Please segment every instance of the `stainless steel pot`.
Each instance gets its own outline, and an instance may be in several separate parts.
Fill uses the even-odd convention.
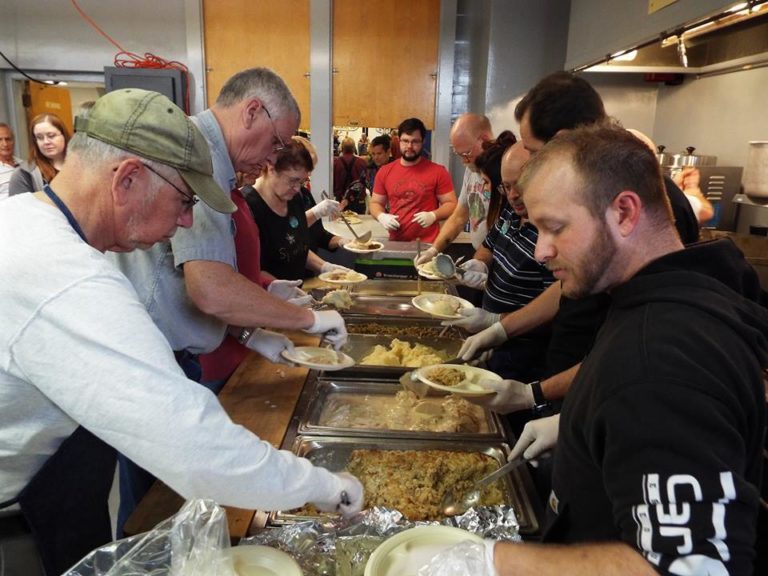
[[[657,152],[656,156],[659,163],[663,167],[667,167],[672,165],[673,161],[673,156],[671,153],[665,152],[666,146],[662,145],[657,145]]]
[[[694,154],[695,147],[687,147],[685,153],[674,154],[672,157],[672,162],[668,165],[674,168],[679,168],[693,166],[712,166],[716,165],[717,157],[713,156],[700,155]]]

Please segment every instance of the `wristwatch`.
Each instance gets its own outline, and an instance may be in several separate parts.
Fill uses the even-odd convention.
[[[536,414],[543,415],[551,415],[552,411],[552,406],[550,402],[544,398],[540,381],[536,380],[529,384],[533,393],[534,405],[532,409]]]
[[[254,330],[250,328],[243,328],[239,335],[238,334],[237,340],[241,345],[245,345],[251,336],[253,334]]]

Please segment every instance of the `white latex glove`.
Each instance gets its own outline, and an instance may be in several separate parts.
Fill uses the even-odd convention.
[[[354,239],[337,236],[336,239],[337,247],[341,247],[352,241]]]
[[[560,414],[552,416],[529,421],[525,426],[518,440],[512,449],[507,460],[513,460],[521,456],[527,460],[532,460],[555,447],[558,437]]]
[[[343,318],[336,310],[330,311],[312,311],[314,317],[314,321],[313,325],[303,331],[314,334],[323,334],[323,339],[331,343],[337,351],[346,343],[348,334]]]
[[[533,408],[535,404],[533,393],[530,385],[514,380],[502,380],[482,379],[477,382],[478,385],[496,393],[492,395],[486,396],[467,397],[467,400],[486,407],[495,412],[505,414]]]
[[[315,299],[311,295],[307,294],[308,295],[288,299],[287,302],[296,306],[305,307],[311,305],[315,303]]]
[[[489,312],[481,308],[472,308],[470,309],[460,309],[459,312],[464,318],[457,320],[445,320],[440,323],[444,326],[455,326],[463,328],[472,333],[477,333],[487,328],[500,321],[500,314]]]
[[[432,260],[439,253],[434,247],[430,247],[424,251],[418,256],[414,258],[414,265],[417,266],[428,262]]]
[[[424,228],[428,227],[433,224],[436,220],[436,216],[434,212],[428,211],[418,212],[414,214],[413,219],[415,221]]]
[[[323,273],[337,271],[354,272],[349,268],[345,267],[341,265],[335,264],[328,262],[324,262],[321,267],[320,272]]]
[[[483,289],[487,280],[488,272],[488,266],[483,262],[476,259],[472,259],[460,265],[459,268],[465,271],[463,274],[459,273],[459,282],[464,285],[472,288]]]
[[[293,351],[294,347],[292,341],[282,334],[262,329],[256,329],[245,343],[246,347],[255,351],[269,360],[274,363],[292,364],[281,356],[283,350]]]
[[[349,517],[354,515],[361,510],[364,502],[364,492],[363,487],[359,480],[347,472],[343,472],[335,474],[340,486],[338,491],[333,500],[326,502],[312,502],[317,509],[324,512],[339,512],[345,517]]]
[[[489,327],[474,335],[466,339],[461,348],[458,354],[459,357],[466,361],[470,360],[476,356],[478,352],[484,349],[496,347],[504,343],[508,338],[506,331],[500,322],[496,322]]]
[[[289,300],[295,298],[299,298],[307,296],[306,292],[298,287],[302,284],[302,280],[287,280],[275,279],[267,286],[267,291],[274,296],[283,300]]]
[[[418,576],[452,576],[461,575],[484,576],[499,576],[493,563],[495,540],[486,539],[482,544],[469,540],[465,540],[438,553],[430,559],[429,563],[419,568],[417,572]]]
[[[381,213],[377,218],[380,224],[387,230],[395,230],[400,228],[400,224],[398,218],[398,216],[386,213]]]
[[[320,219],[338,214],[341,210],[339,202],[331,199],[324,199],[313,207],[312,206],[311,211],[317,219]]]

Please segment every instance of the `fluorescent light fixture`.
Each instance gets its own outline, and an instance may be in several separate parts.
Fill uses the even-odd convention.
[[[612,60],[621,61],[632,61],[636,58],[638,51],[636,50],[632,50],[624,52],[620,52],[613,55],[611,57]]]

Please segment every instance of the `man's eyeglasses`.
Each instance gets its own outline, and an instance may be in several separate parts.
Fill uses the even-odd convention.
[[[472,156],[472,148],[468,151],[464,152],[460,152],[456,149],[452,149],[453,153],[462,158],[468,160],[470,160]]]
[[[188,194],[182,190],[172,182],[146,163],[142,163],[148,170],[160,178],[175,189],[179,194],[185,198],[182,204],[184,211],[190,211],[199,200],[199,197],[193,194],[192,195]]]
[[[286,146],[284,142],[278,132],[271,115],[269,111],[263,104],[262,107],[266,114],[269,120],[273,130],[274,137],[277,142],[276,144],[273,140],[273,152],[277,153],[284,149]]]

